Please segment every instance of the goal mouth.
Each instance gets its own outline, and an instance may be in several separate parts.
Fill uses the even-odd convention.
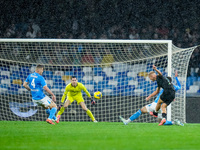
[[[98,121],[105,121],[114,122],[119,121],[118,116],[122,116],[127,118],[139,109],[153,101],[153,97],[149,103],[144,99],[156,89],[156,83],[149,80],[148,76],[148,72],[152,71],[152,64],[156,65],[163,75],[172,77],[172,82],[176,84],[174,73],[178,70],[178,77],[181,83],[181,88],[176,94],[176,101],[172,103],[170,113],[171,119],[174,120],[175,118],[185,122],[185,105],[186,83],[186,78],[189,60],[192,53],[196,47],[182,49],[172,45],[172,41],[168,40],[78,40],[72,39],[68,40],[50,39],[0,39],[0,46],[1,77],[0,94],[0,105],[2,112],[1,120],[45,120],[47,117],[44,110],[38,106],[23,107],[19,109],[17,106],[23,106],[31,102],[31,95],[22,85],[29,74],[35,71],[36,64],[42,64],[45,66],[43,76],[45,78],[47,85],[57,97],[57,105],[59,105],[66,85],[71,82],[69,77],[75,76],[79,82],[83,83],[92,96],[94,92],[99,91],[103,94],[101,99],[97,101],[95,107],[90,107],[90,102],[84,92],[82,92],[86,104]],[[60,121],[91,121],[88,117],[75,102],[66,111]],[[144,114],[134,122],[156,122],[156,119],[147,114]],[[18,115],[13,111],[13,107],[19,113],[25,113],[25,115]],[[71,110],[75,111],[75,114],[69,113]]]

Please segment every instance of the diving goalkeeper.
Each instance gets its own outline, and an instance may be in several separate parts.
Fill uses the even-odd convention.
[[[66,86],[65,91],[62,97],[61,102],[65,104],[63,106],[62,106],[57,114],[57,118],[56,122],[59,123],[59,118],[60,120],[61,115],[64,111],[66,107],[67,108],[74,100],[76,100],[78,105],[80,104],[80,105],[85,112],[86,110],[87,115],[91,118],[93,122],[97,122],[94,117],[92,113],[86,106],[84,102],[84,99],[83,99],[81,91],[83,90],[87,95],[90,99],[91,97],[91,104],[94,105],[95,103],[96,102],[92,99],[90,94],[82,83],[78,82],[77,81],[76,77],[74,76],[72,76],[71,79],[71,83],[70,83]],[[66,102],[65,100],[66,96],[67,96]],[[63,102],[65,101],[65,103]]]

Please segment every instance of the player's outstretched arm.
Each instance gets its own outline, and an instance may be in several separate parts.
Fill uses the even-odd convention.
[[[45,91],[49,93],[51,96],[52,94],[52,99],[55,103],[56,100],[56,97],[55,96],[52,92],[47,86],[47,85],[43,87]]]
[[[176,81],[178,86],[181,88],[181,87],[180,80],[179,82],[177,75],[178,77],[178,74],[176,70],[175,77]]]
[[[177,70],[175,73],[175,77],[177,84],[177,86],[175,86],[175,90],[177,90],[181,89],[181,86],[180,81],[179,81],[177,76],[178,76]]]
[[[160,92],[160,87],[157,87],[156,91],[155,91],[146,98],[147,101],[152,97],[156,95]]]
[[[153,68],[159,75],[163,75],[162,74],[157,68],[154,64],[153,67]]]
[[[82,83],[82,89],[86,94],[90,99],[91,97],[91,95],[90,94],[84,85]]]
[[[95,105],[96,102],[93,100],[90,94],[84,85],[82,83],[82,89],[91,100],[91,104],[94,105]]]
[[[61,103],[64,103],[66,96],[69,91],[69,86],[66,86],[66,87],[61,100]]]
[[[31,91],[30,87],[28,86],[28,82],[24,82],[23,85],[28,91]]]
[[[94,105],[97,103],[92,99],[94,98],[90,97],[91,101],[91,104]]]

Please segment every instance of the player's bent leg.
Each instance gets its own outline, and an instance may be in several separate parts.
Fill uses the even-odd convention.
[[[162,113],[167,113],[166,108],[167,108],[167,104],[165,103],[164,103],[161,105]]]
[[[90,118],[91,118],[93,122],[97,122],[92,113],[88,108],[86,112],[87,114]]]
[[[167,105],[168,104],[164,103],[161,105],[162,113],[162,120],[159,125],[160,127],[160,125],[164,125],[166,123],[167,119],[166,109]]]
[[[61,115],[64,111],[66,107],[67,108],[71,103],[71,101],[70,100],[66,100],[66,101],[62,107],[61,107],[56,116],[56,123],[59,123]]]
[[[57,114],[57,116],[62,114],[64,112],[65,108],[66,108],[71,104],[70,100],[66,100],[66,101],[63,106],[62,106]]]
[[[70,104],[71,106],[71,101],[70,100],[66,100],[66,101],[63,106],[65,108],[67,108]]]
[[[161,105],[163,102],[160,98],[157,103],[154,111],[149,113],[151,114],[149,115],[155,116],[153,117],[158,117],[158,112],[160,109]]]
[[[140,108],[141,112],[142,113],[148,113],[147,107],[145,105],[141,110]]]
[[[141,112],[143,111],[139,110],[129,118],[131,120],[129,121],[133,121],[138,118],[139,118],[139,116],[143,113]],[[146,109],[145,107],[144,109]],[[144,112],[145,112],[145,111],[144,110]]]
[[[47,110],[46,108],[46,112],[49,116],[50,112],[50,108],[48,108]]]
[[[44,109],[48,109],[50,108],[44,105],[45,104],[40,104],[40,107],[41,105]]]
[[[55,114],[57,110],[57,108],[56,104],[52,101],[49,106],[51,108],[49,117],[47,118],[52,120],[54,118],[55,120]]]
[[[47,109],[46,113],[50,115],[49,116],[47,120],[46,121],[47,123],[54,124],[52,121],[53,115],[54,117],[57,110],[57,107],[55,103],[47,96],[44,97],[44,98],[38,101],[38,104],[39,102],[41,106],[45,109]],[[49,109],[50,107],[51,109],[52,110]]]
[[[127,124],[131,122],[132,121],[133,121],[138,118],[139,118],[140,115],[148,112],[148,110],[147,106],[145,106],[141,109],[140,109],[134,114],[126,121],[127,123]]]
[[[97,122],[92,113],[86,106],[84,102],[81,102],[79,103],[84,111],[86,111],[87,115],[91,118],[93,122]]]
[[[46,108],[46,112],[49,116],[50,114],[50,108],[48,108],[47,110]],[[57,119],[55,115],[54,115],[52,119],[52,121],[56,121]]]
[[[123,125],[126,125],[132,121],[133,121],[138,118],[139,118],[139,116],[143,113],[147,113],[148,111],[145,105],[143,108],[139,110],[128,119],[127,120],[120,116],[119,115],[120,120],[125,124]]]
[[[49,106],[51,108],[55,107],[57,110],[57,105],[52,101]]]
[[[156,106],[155,111],[156,112],[158,112],[159,108],[160,110],[161,104],[164,102],[160,99],[159,99]]]

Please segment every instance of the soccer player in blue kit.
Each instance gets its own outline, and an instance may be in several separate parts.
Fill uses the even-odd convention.
[[[152,113],[155,109],[158,101],[160,97],[164,90],[162,89],[157,96],[154,102],[153,102],[149,104],[148,104],[142,108],[140,109],[128,119],[127,120],[120,116],[121,121],[126,125],[132,121],[133,121],[138,118],[141,114],[147,113],[151,113],[151,115],[153,115]],[[173,125],[173,124],[177,125],[184,126],[184,124],[180,122],[180,121],[176,119],[175,121],[168,121],[168,120],[163,124],[166,125]],[[177,85],[173,85],[175,89],[176,92],[178,90],[181,89],[181,85],[177,77],[178,75],[177,70],[175,74],[175,80],[176,78]],[[158,112],[157,118],[158,116],[158,122],[160,122],[162,118],[162,115],[161,108]],[[170,81],[171,83],[171,77],[167,77]]]
[[[35,72],[29,75],[23,84],[24,87],[29,91],[31,91],[32,97],[32,101],[38,105],[42,106],[45,110],[46,108],[46,113],[50,115],[46,121],[47,123],[55,125],[54,124],[56,123],[53,123],[52,119],[56,120],[55,114],[57,110],[57,107],[55,103],[54,102],[56,101],[56,97],[55,96],[49,88],[48,88],[44,78],[42,75],[44,68],[44,66],[42,65],[37,65],[36,68]],[[52,99],[47,96],[43,93],[43,89],[47,92],[52,96]]]

